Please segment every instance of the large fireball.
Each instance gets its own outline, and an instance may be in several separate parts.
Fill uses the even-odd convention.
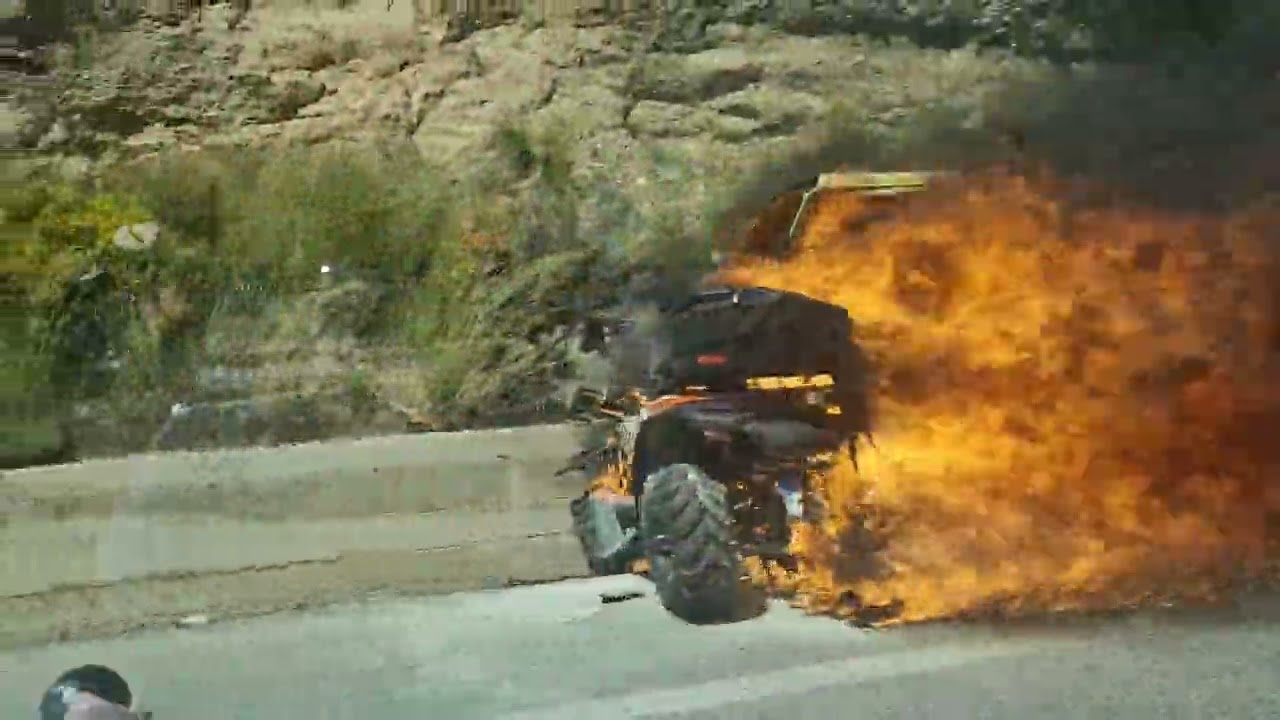
[[[848,307],[876,371],[876,432],[860,451],[821,479],[830,516],[821,526],[801,527],[794,544],[802,566],[794,582],[803,602],[816,611],[855,612],[860,608],[896,605],[898,621],[921,620],[989,610],[1041,610],[1122,605],[1162,598],[1211,595],[1232,582],[1264,575],[1275,553],[1280,501],[1280,344],[1270,237],[1280,229],[1277,207],[1248,208],[1232,216],[1211,216],[1098,205],[1072,207],[1079,192],[1065,184],[989,172],[919,196],[892,219],[863,224],[864,200],[852,195],[828,195],[815,209],[795,255],[783,261],[743,260],[721,279],[798,291]]]

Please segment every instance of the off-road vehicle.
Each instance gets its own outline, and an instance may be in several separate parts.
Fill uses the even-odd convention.
[[[869,369],[856,344],[853,320],[844,308],[791,292],[755,287],[723,287],[703,290],[640,321],[633,317],[589,322],[582,347],[602,353],[613,370],[611,386],[596,390],[579,389],[575,402],[583,416],[598,423],[590,443],[565,470],[581,470],[593,484],[571,503],[572,523],[592,573],[603,575],[628,573],[635,562],[644,559],[663,605],[675,615],[691,622],[720,622],[736,615],[745,556],[789,565],[790,528],[795,521],[815,519],[822,512],[808,480],[828,459],[870,428]],[[823,176],[811,187],[889,196],[923,188],[922,175],[844,173]],[[791,203],[787,234],[799,233],[813,193],[805,192]]]

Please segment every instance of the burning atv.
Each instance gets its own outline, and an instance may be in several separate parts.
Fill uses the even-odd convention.
[[[727,288],[705,291],[663,312],[653,337],[642,339],[652,352],[644,383],[601,394],[582,392],[578,398],[587,411],[607,420],[601,443],[580,454],[574,467],[595,478],[610,474],[623,480],[614,489],[598,485],[570,503],[573,523],[592,572],[602,575],[626,573],[634,561],[645,559],[664,606],[676,616],[700,623],[732,616],[746,556],[787,563],[790,523],[812,518],[818,510],[806,482],[822,456],[838,450],[867,427],[866,370],[852,340],[852,323],[845,309],[800,295],[759,288]],[[619,323],[604,350],[621,368],[626,362],[618,357],[639,335],[634,325]]]
[[[664,607],[677,616],[693,622],[723,621],[735,614],[745,556],[789,566],[790,527],[797,521],[815,519],[822,513],[809,480],[829,457],[869,430],[868,370],[853,338],[853,323],[845,309],[798,294],[761,288],[723,288],[700,292],[679,305],[662,310],[649,330],[632,320],[595,325],[583,349],[602,349],[614,373],[615,386],[602,392],[579,391],[582,414],[602,422],[604,433],[565,470],[580,469],[595,484],[571,504],[573,525],[593,574],[602,575],[628,573],[636,561],[645,560]],[[784,222],[783,241],[795,238],[816,195],[827,190],[853,191],[869,199],[873,207],[923,188],[928,174],[831,173],[772,204],[773,223],[766,217],[755,224],[759,235]]]

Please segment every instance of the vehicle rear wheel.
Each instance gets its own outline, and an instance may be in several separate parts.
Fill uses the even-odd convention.
[[[571,501],[570,508],[574,532],[578,539],[589,569],[593,575],[600,576],[618,575],[628,573],[631,555],[628,551],[634,534],[634,529],[630,532],[623,528],[616,504],[587,493]]]
[[[725,487],[691,464],[677,464],[665,467],[646,478],[640,511],[641,533],[645,541],[650,575],[664,608],[680,619],[699,624],[731,621],[738,615],[741,598],[742,562],[736,547],[734,525]]]

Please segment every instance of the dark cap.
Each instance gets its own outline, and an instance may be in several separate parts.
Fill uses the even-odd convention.
[[[62,720],[75,699],[76,695],[81,692],[91,693],[101,699],[127,708],[132,705],[133,698],[130,688],[122,676],[110,668],[100,665],[86,665],[64,671],[45,692],[38,707],[38,720]]]

